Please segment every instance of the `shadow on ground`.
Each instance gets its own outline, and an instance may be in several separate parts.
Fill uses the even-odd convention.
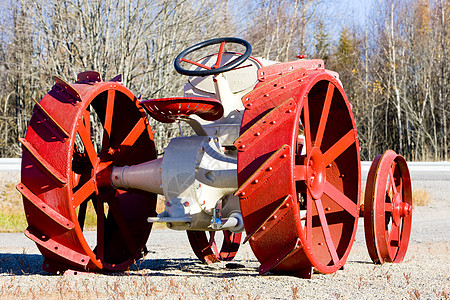
[[[245,276],[258,276],[258,269],[250,263],[234,262],[223,262],[210,265],[204,264],[196,259],[145,259],[138,261],[130,267],[128,271],[112,273],[107,273],[102,275],[119,276],[189,276],[196,276],[223,278]],[[0,275],[20,276],[27,275],[54,275],[42,270],[43,256],[38,254],[20,254],[0,253]]]

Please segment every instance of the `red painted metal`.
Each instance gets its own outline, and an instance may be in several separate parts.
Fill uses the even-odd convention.
[[[378,155],[373,161],[369,171],[368,176],[365,194],[364,213],[364,218],[366,242],[370,256],[375,263],[393,262],[397,263],[402,261],[406,253],[409,241],[412,222],[412,198],[410,174],[405,159],[391,150],[387,150],[383,155]]]
[[[56,84],[52,89],[35,107],[25,138],[20,140],[23,146],[21,181],[17,189],[23,194],[24,206],[28,224],[26,235],[34,241],[45,258],[43,269],[54,272],[69,268],[81,270],[124,270],[146,252],[145,247],[151,228],[147,218],[155,215],[156,195],[147,192],[115,190],[107,184],[101,184],[103,175],[113,166],[133,165],[156,158],[153,136],[144,112],[131,92],[119,83],[120,77],[110,82],[101,82],[100,74],[93,72],[86,72],[79,75],[77,84],[69,84],[61,79],[55,78]],[[83,232],[87,209],[90,201],[96,210],[97,239],[94,245],[86,240]],[[93,137],[99,129],[104,136],[98,147],[94,142]]]
[[[305,60],[301,59],[301,60],[294,61],[286,63],[280,63],[267,66],[259,69],[258,72],[258,80],[262,82],[267,82],[286,74],[291,72],[295,70],[313,70],[324,69],[324,64],[323,60]]]
[[[251,99],[252,107],[245,110],[241,130],[241,136],[236,143],[238,150],[238,183],[240,187],[238,191],[245,228],[253,251],[261,263],[260,272],[285,273],[303,277],[310,277],[313,270],[323,273],[333,273],[344,265],[353,242],[359,216],[360,170],[359,148],[355,125],[350,105],[340,84],[336,79],[323,69],[312,70],[300,69],[277,79],[261,85],[243,99]],[[290,75],[288,82],[298,82],[287,89],[280,89],[276,97],[271,97],[267,102],[263,88],[270,92],[274,88],[273,82]],[[288,98],[293,100],[293,117],[285,119],[277,126],[266,126],[267,122],[279,122],[278,115],[288,112],[284,104]],[[255,135],[259,128],[265,130],[264,135]],[[248,140],[245,136],[253,136],[251,143],[238,142]],[[301,154],[302,147],[306,147],[306,155]],[[282,69],[290,69],[285,65]],[[264,101],[264,105],[257,104]],[[240,145],[247,145],[243,149]],[[304,138],[298,134],[304,134]]]
[[[233,260],[236,255],[240,245],[242,233],[234,233],[227,230],[219,232],[211,231],[207,232],[201,231],[187,231],[188,238],[192,249],[197,257],[203,262],[209,264],[221,261],[229,261]],[[223,235],[222,245],[219,252],[215,238],[218,233],[224,234]]]
[[[153,118],[161,122],[168,123],[173,123],[177,118],[184,117],[195,114],[207,121],[213,121],[222,117],[223,113],[223,107],[220,101],[216,99],[203,97],[175,97],[171,98],[151,99],[150,100],[142,101],[141,104]]]

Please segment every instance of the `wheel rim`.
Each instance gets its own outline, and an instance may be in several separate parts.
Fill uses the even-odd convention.
[[[360,174],[359,146],[353,116],[346,96],[337,80],[325,72],[299,70],[261,86],[245,97],[247,110],[244,115],[240,137],[235,144],[238,149],[238,180],[240,188],[237,192],[239,196],[246,230],[253,250],[261,264],[260,273],[269,271],[294,274],[303,277],[310,277],[313,269],[324,274],[334,272],[344,265],[352,245],[356,231],[359,214]],[[304,138],[299,138],[299,129],[305,133]]]
[[[323,80],[315,84],[308,94],[308,98],[303,101],[300,118],[300,124],[305,136],[306,153],[302,154],[297,151],[295,161],[304,163],[296,164],[296,168],[306,169],[306,179],[297,181],[296,185],[297,195],[302,195],[304,201],[300,201],[300,207],[304,209],[302,215],[306,214],[302,223],[302,241],[312,250],[305,252],[316,270],[325,273],[332,273],[343,266],[351,248],[357,226],[360,188],[359,183],[360,162],[359,157],[359,149],[355,125],[348,102],[342,90],[332,81]]]
[[[376,263],[393,262],[397,263],[403,260],[408,247],[412,222],[412,197],[410,176],[406,161],[402,156],[398,155],[393,150],[388,150],[382,155],[377,156],[374,160],[369,171],[365,195],[365,215],[364,213],[366,242],[368,250],[372,260]]]
[[[151,228],[146,218],[155,214],[156,194],[132,190],[126,191],[113,189],[109,182],[110,169],[114,166],[132,165],[156,158],[152,133],[142,108],[138,107],[138,102],[131,92],[117,82],[84,82],[71,85],[65,83],[64,89],[71,89],[80,95],[80,101],[73,104],[66,93],[60,93],[60,87],[56,86],[41,100],[41,106],[70,134],[60,145],[50,140],[47,133],[40,129],[42,123],[37,112],[33,116],[26,138],[42,155],[41,162],[31,155],[29,151],[24,151],[22,174],[22,185],[54,211],[56,215],[73,222],[74,227],[56,235],[49,224],[39,225],[40,213],[31,208],[32,201],[23,199],[29,225],[29,235],[37,244],[46,259],[43,267],[50,271],[69,268],[117,271],[125,269],[145,253],[145,247]],[[47,191],[41,192],[49,175],[42,171],[41,165],[50,165],[59,170],[66,182],[57,186],[52,185],[47,187]],[[95,242],[88,242],[84,234],[87,208],[90,202],[94,208],[94,225],[97,231]],[[52,243],[52,247],[47,247],[49,239]],[[98,146],[94,141],[97,134]],[[33,181],[36,176],[41,179]],[[55,219],[50,217],[49,223]],[[46,241],[40,238],[46,236]]]
[[[210,231],[206,232],[202,231],[187,231],[189,242],[194,253],[203,263],[211,264],[212,263],[222,261],[232,261],[236,255],[240,245],[242,233],[234,233],[225,229],[224,231]],[[222,245],[219,252],[217,245],[216,240],[217,232],[223,234]]]

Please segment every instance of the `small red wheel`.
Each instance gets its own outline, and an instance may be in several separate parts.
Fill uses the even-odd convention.
[[[364,213],[365,232],[366,242],[371,259],[376,263],[393,262],[397,263],[402,261],[406,253],[409,241],[412,221],[412,198],[410,174],[407,165],[406,161],[401,155],[397,155],[394,151],[388,150],[382,155],[378,155],[373,161],[369,171],[368,176],[365,194]]]
[[[216,262],[223,261],[229,261],[233,260],[236,255],[240,245],[242,233],[234,233],[224,229],[223,234],[222,246],[219,253],[215,238],[217,233],[214,231],[209,231],[209,239],[205,231],[187,231],[188,238],[191,246],[196,256],[203,262],[209,264]]]

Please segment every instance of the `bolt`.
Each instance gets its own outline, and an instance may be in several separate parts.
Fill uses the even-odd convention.
[[[257,184],[259,181],[260,180],[256,179],[252,182],[255,184]]]
[[[270,124],[274,125],[275,123],[276,125],[276,121],[271,121]]]
[[[269,167],[268,166],[267,171],[272,171],[274,169],[271,167]]]
[[[258,136],[260,136],[260,134],[261,133],[257,132],[253,135]]]

